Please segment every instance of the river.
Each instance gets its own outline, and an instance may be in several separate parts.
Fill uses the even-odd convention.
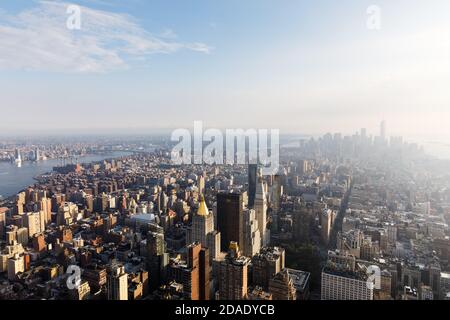
[[[18,167],[14,164],[9,162],[0,162],[0,196],[7,197],[14,195],[28,186],[35,183],[34,177],[52,171],[53,167],[60,165],[60,160],[56,159],[46,160],[47,161],[29,162],[30,161],[22,162],[22,167]],[[81,163],[88,163],[130,155],[130,152],[113,152],[108,154],[98,155],[88,155],[83,157],[79,157],[78,160]]]

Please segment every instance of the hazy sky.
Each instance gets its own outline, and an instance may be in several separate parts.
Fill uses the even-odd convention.
[[[178,127],[192,127],[194,120],[202,120],[209,127],[279,128],[284,132],[298,132],[310,134],[341,131],[347,134],[366,126],[371,134],[377,134],[379,122],[384,118],[387,122],[388,135],[425,136],[450,136],[450,1],[446,0],[351,0],[308,1],[254,0],[126,0],[88,0],[71,2],[81,6],[81,30],[69,30],[66,26],[68,2],[16,0],[0,2],[0,88],[1,132],[46,131],[64,129],[136,129]],[[367,8],[376,4],[381,10],[381,30],[370,30],[367,26]]]

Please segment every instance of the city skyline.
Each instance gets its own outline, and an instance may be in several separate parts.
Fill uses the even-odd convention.
[[[51,309],[22,308],[33,310],[33,317],[67,314],[71,301],[89,300],[100,317],[121,316],[114,308],[120,300],[134,305],[132,309],[119,307],[127,318],[139,304],[170,319],[256,316],[284,319],[307,307],[336,313],[341,306],[347,311],[346,300],[362,300],[398,306],[403,301],[450,301],[450,91],[445,87],[450,81],[450,1],[393,0],[290,1],[268,0],[14,0],[0,3],[0,100],[2,119],[0,134],[0,301],[17,303],[52,301]],[[88,309],[79,311],[94,318]],[[63,312],[54,309],[60,301]]]
[[[8,119],[3,128],[8,135],[54,132],[63,133],[143,132],[171,128],[188,127],[196,120],[202,120],[210,126],[218,128],[237,127],[279,128],[284,132],[316,135],[328,132],[353,133],[355,128],[366,127],[369,132],[377,133],[380,120],[385,119],[388,126],[387,135],[448,141],[450,134],[450,117],[447,105],[449,98],[445,87],[450,69],[447,59],[450,48],[444,40],[450,33],[450,24],[445,14],[450,7],[446,1],[436,1],[431,4],[415,1],[376,1],[343,1],[338,4],[323,2],[313,5],[302,1],[276,6],[273,1],[224,2],[212,4],[202,0],[188,5],[181,1],[131,1],[126,3],[87,0],[70,3],[81,6],[81,30],[68,30],[66,24],[68,3],[60,1],[16,1],[2,4],[0,12],[0,84],[2,88],[2,104]],[[381,10],[380,30],[370,30],[367,26],[368,8],[376,4]]]
[[[263,165],[242,164],[222,165],[208,163],[175,165],[171,155],[174,148],[163,139],[154,141],[156,148],[145,151],[149,141],[143,139],[109,140],[87,142],[71,141],[30,146],[17,142],[1,145],[2,163],[0,175],[17,167],[13,177],[19,178],[19,171],[53,160],[54,166],[34,174],[28,188],[25,183],[15,193],[0,199],[0,258],[1,298],[9,300],[45,299],[66,300],[181,300],[242,300],[250,304],[255,300],[323,300],[446,300],[450,297],[449,232],[449,162],[428,157],[415,145],[396,137],[389,144],[385,136],[389,126],[382,122],[378,138],[370,139],[363,128],[361,134],[346,137],[326,135],[320,139],[304,140],[297,145],[282,150],[278,171],[268,175],[263,173]],[[86,160],[85,155],[98,155],[97,159]],[[55,161],[61,158],[68,159],[59,165]],[[10,185],[3,178],[0,187]]]

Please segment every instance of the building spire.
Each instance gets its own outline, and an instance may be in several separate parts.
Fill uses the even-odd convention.
[[[197,215],[204,216],[208,216],[209,214],[209,210],[207,206],[203,195],[201,195],[200,198],[200,202],[199,207],[197,213]]]

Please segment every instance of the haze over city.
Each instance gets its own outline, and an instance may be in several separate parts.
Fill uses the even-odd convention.
[[[322,134],[328,132],[352,133],[356,128],[365,127],[376,135],[380,120],[385,119],[389,125],[389,134],[447,141],[450,136],[449,94],[446,85],[450,81],[449,47],[450,22],[447,18],[450,2],[443,0],[427,3],[420,1],[376,1],[381,11],[380,30],[370,30],[367,26],[369,1],[310,2],[290,1],[278,7],[274,1],[227,1],[212,4],[209,0],[189,3],[182,1],[77,1],[81,8],[81,30],[69,30],[66,26],[68,4],[61,1],[12,1],[2,4],[0,19],[0,55],[2,106],[7,113],[7,121],[2,131],[8,134],[62,132],[134,132],[191,126],[194,120],[202,120],[211,127],[252,127],[279,128],[285,133]]]
[[[409,0],[243,0],[14,0],[0,3],[0,304],[22,316],[25,309],[47,318],[80,311],[80,315],[104,319],[120,317],[119,309],[126,319],[157,311],[161,319],[228,318],[288,319],[301,314],[331,312],[330,319],[349,312],[365,320],[369,306],[359,313],[354,304],[347,307],[344,300],[375,300],[378,319],[389,313],[385,306],[400,307],[405,318],[414,306],[390,301],[450,301],[450,90],[450,1]],[[49,308],[28,308],[25,301],[62,301],[63,312],[56,311],[57,302]],[[71,307],[68,301],[90,300],[89,305]],[[122,308],[117,301],[127,301],[133,306]]]

